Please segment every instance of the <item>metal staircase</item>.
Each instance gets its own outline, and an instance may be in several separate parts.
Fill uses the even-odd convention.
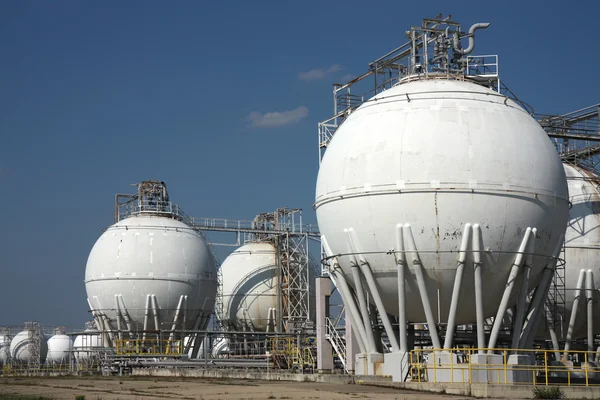
[[[345,339],[341,337],[331,319],[327,317],[326,320],[326,331],[325,335],[326,339],[330,342],[334,350],[335,354],[340,361],[344,370],[347,374],[346,349],[346,343]]]

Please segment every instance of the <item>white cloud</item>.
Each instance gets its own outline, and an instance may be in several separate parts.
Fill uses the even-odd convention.
[[[266,112],[268,113],[253,112],[247,117],[253,127],[267,128],[280,127],[298,122],[308,116],[308,109],[304,106],[300,106],[292,110],[284,111]]]
[[[334,64],[329,67],[325,68],[318,68],[312,69],[308,71],[298,73],[298,79],[305,81],[310,81],[322,79],[329,74],[332,74],[341,71],[343,68],[343,66],[339,64]]]
[[[349,73],[347,74],[345,74],[342,78],[342,82],[345,83],[357,77],[353,74]]]

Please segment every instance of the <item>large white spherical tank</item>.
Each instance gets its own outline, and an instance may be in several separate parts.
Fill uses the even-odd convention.
[[[32,361],[34,341],[31,337],[31,332],[26,330],[27,331],[22,331],[15,335],[10,344],[10,354],[12,359],[17,362],[24,363]],[[43,363],[46,359],[48,348],[46,338],[42,335],[40,335],[39,344],[40,362]]]
[[[62,334],[56,334],[50,338],[47,343],[48,349],[46,362],[52,364],[58,364],[65,363],[69,361],[69,354],[73,347],[73,340],[68,335]]]
[[[222,281],[223,313],[222,321],[232,329],[242,331],[248,330],[260,332],[268,331],[270,318],[273,323],[277,306],[278,267],[276,257],[276,250],[273,244],[266,242],[248,243],[237,249],[226,258],[221,266]],[[269,327],[273,330],[274,326]]]
[[[484,250],[482,270],[485,317],[495,316],[517,251],[528,227],[537,229],[535,253],[531,273],[531,285],[535,284],[565,229],[568,210],[568,199],[565,175],[556,150],[539,124],[514,102],[485,87],[469,82],[449,80],[423,80],[400,84],[379,94],[352,113],[336,131],[323,157],[317,181],[315,206],[320,230],[334,254],[342,254],[338,259],[347,280],[352,284],[350,254],[347,230],[354,229],[357,244],[371,267],[387,313],[398,316],[397,266],[393,254],[385,254],[396,247],[396,225],[410,224],[425,273],[428,294],[436,320],[446,321],[457,267],[457,251],[460,246],[464,225],[468,223],[481,225]],[[475,322],[473,270],[469,253],[458,306],[457,324]],[[407,321],[424,322],[425,316],[416,285],[407,285]],[[512,292],[511,305],[516,299],[518,289]],[[520,289],[520,277],[514,287]],[[414,273],[411,258],[409,266]]]
[[[569,221],[565,236],[565,250],[564,254],[565,266],[565,309],[562,315],[562,332],[565,336],[573,307],[574,290],[577,286],[580,270],[592,270],[594,279],[594,288],[600,288],[600,192],[597,186],[598,177],[591,173],[575,166],[563,164],[567,178],[571,206],[569,212]],[[573,338],[586,338],[587,317],[586,294],[583,289],[580,296],[579,309],[573,332]],[[600,309],[597,302],[597,296],[594,296],[594,333],[600,333]]]
[[[95,331],[90,330],[86,329],[85,332],[90,332],[87,334],[77,335],[73,343],[73,347],[74,355],[77,360],[86,360],[97,355],[97,350],[102,348],[102,341],[100,335]]]
[[[201,321],[200,329],[205,329],[213,309],[217,287],[215,261],[204,239],[187,225],[176,219],[154,216],[132,216],[113,225],[98,239],[89,256],[86,269],[85,280],[88,298],[94,310],[101,310],[108,316],[113,330],[117,328],[117,302],[122,314],[128,313],[132,324],[132,330],[142,330],[146,308],[153,315],[152,309],[154,305],[151,296],[156,296],[160,329],[171,329],[175,314],[182,296],[187,296],[179,313],[180,321],[186,316],[185,326],[181,323],[177,325],[177,329],[194,329],[196,321]],[[153,316],[147,329],[155,329]],[[114,298],[119,295],[119,302]],[[123,317],[120,322],[125,325]]]
[[[0,334],[0,365],[5,364],[8,360],[10,356],[10,349],[11,337],[8,335],[4,334]]]

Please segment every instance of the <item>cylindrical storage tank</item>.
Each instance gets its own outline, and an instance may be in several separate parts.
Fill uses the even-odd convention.
[[[98,351],[102,348],[102,342],[100,334],[95,330],[91,330],[85,329],[86,334],[78,335],[75,338],[73,344],[73,353],[76,360],[81,361],[86,361],[93,358],[98,355]]]
[[[486,87],[466,81],[442,79],[430,79],[401,83],[369,100],[348,116],[335,132],[322,160],[317,181],[315,206],[320,230],[333,255],[337,255],[344,276],[351,286],[356,287],[351,271],[351,264],[368,262],[387,313],[399,316],[397,266],[394,250],[400,252],[399,245],[417,252],[407,253],[406,319],[412,322],[425,322],[426,318],[415,279],[414,257],[417,253],[424,271],[424,282],[435,321],[447,322],[457,267],[458,253],[466,223],[480,226],[482,238],[482,277],[483,311],[485,317],[495,316],[517,253],[528,228],[537,228],[529,287],[535,285],[565,230],[568,212],[568,199],[565,175],[558,155],[547,135],[536,121],[513,101]],[[468,248],[456,320],[458,324],[476,322],[472,244]],[[520,273],[508,304],[514,304],[521,285]],[[409,237],[409,232],[414,238],[414,250]]]
[[[176,320],[175,330],[205,329],[209,321],[214,305],[217,286],[215,260],[203,237],[189,226],[177,219],[152,215],[136,214],[109,227],[95,244],[89,256],[86,268],[85,281],[88,300],[97,318],[99,327],[106,323],[99,317],[102,313],[108,320],[111,329],[124,331],[161,330],[170,330]]]
[[[2,333],[0,333],[0,365],[7,363],[10,357],[10,344],[12,339],[10,335],[6,332]]]
[[[32,358],[36,352],[35,347],[38,347],[39,353],[39,362],[44,363],[46,359],[48,349],[46,339],[39,331],[38,334],[38,342],[36,345],[34,337],[37,335],[32,331],[26,330],[18,333],[12,340],[10,346],[10,356],[15,362],[24,363],[35,361]]]
[[[68,363],[69,359],[70,352],[73,348],[73,341],[70,336],[61,331],[57,331],[56,334],[49,338],[47,342],[48,350],[47,358],[46,362],[50,364],[63,364]]]
[[[269,242],[256,242],[247,244],[237,249],[228,256],[221,265],[223,308],[222,322],[232,330],[239,331],[254,331],[259,332],[274,331],[276,322],[278,273],[279,269],[276,254],[275,246]]]
[[[593,289],[600,288],[600,191],[598,185],[600,181],[599,177],[581,168],[567,164],[563,164],[568,184],[570,203],[569,220],[565,235],[564,258],[565,264],[564,277],[564,289],[561,287],[563,283],[559,281],[556,287],[549,290],[564,291],[564,309],[558,311],[557,321],[559,328],[557,333],[560,339],[566,337],[568,325],[573,311],[573,302],[581,270],[587,271],[591,269],[593,278]],[[586,338],[587,319],[587,299],[585,279],[581,293],[573,333],[573,339],[581,339]],[[597,303],[598,298],[595,289],[592,298],[594,334],[600,333],[600,308]],[[556,299],[560,307],[560,296],[549,294]]]

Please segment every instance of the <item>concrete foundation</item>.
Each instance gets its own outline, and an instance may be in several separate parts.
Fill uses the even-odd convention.
[[[533,383],[535,379],[534,372],[531,371],[532,367],[535,363],[534,359],[531,355],[517,354],[513,354],[508,357],[506,372],[506,383]]]
[[[380,353],[358,353],[355,358],[355,374],[360,375],[384,375],[383,367],[384,361],[384,355]]]
[[[404,382],[409,380],[410,366],[410,352],[396,352],[394,353],[388,353],[384,354],[384,360],[383,373],[387,376],[391,376],[393,382]]]

